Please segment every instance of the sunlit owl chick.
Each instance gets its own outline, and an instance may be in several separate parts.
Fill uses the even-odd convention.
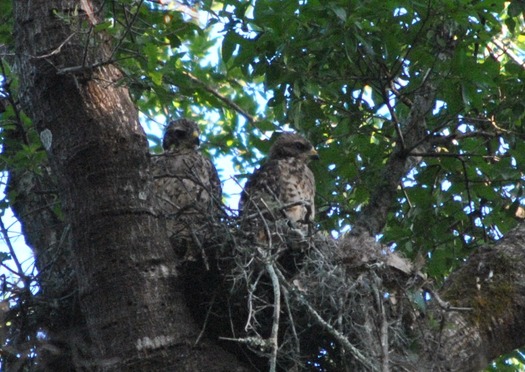
[[[220,181],[213,163],[198,150],[200,130],[194,121],[186,119],[179,119],[168,123],[163,140],[164,153],[154,156],[152,166],[159,213],[165,218],[168,235],[177,252],[182,255],[186,254],[187,242],[205,239],[210,220],[218,215],[222,193]]]
[[[269,221],[273,221],[286,218],[292,227],[307,231],[315,216],[314,198],[316,189],[314,176],[308,165],[310,160],[319,158],[318,154],[311,143],[306,139],[298,134],[285,132],[279,136],[270,149],[268,159],[249,178],[241,195],[239,207],[243,219],[265,219]]]

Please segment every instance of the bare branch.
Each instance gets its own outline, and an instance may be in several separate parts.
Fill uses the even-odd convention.
[[[279,346],[278,339],[279,325],[280,313],[281,309],[280,302],[281,296],[279,279],[278,278],[273,263],[266,263],[266,269],[271,279],[274,296],[273,303],[274,310],[273,313],[273,319],[270,339],[271,349],[270,365],[269,372],[275,372],[277,367],[277,354]]]
[[[376,284],[373,289],[377,308],[378,308],[377,312],[380,317],[379,322],[380,322],[379,331],[380,331],[379,338],[381,354],[381,371],[386,372],[390,371],[389,344],[389,326],[383,302],[384,301],[383,297],[378,288],[382,287],[381,279],[379,277],[376,273],[372,271],[373,277]]]
[[[360,350],[350,343],[348,339],[331,325],[324,320],[321,316],[309,303],[300,292],[300,290],[294,285],[287,282],[283,274],[277,269],[276,273],[279,278],[288,291],[293,294],[295,299],[300,302],[301,305],[305,306],[308,311],[319,325],[338,341],[345,349],[364,365],[373,371],[379,371],[377,367],[366,357],[362,354]]]
[[[77,34],[73,32],[73,33],[70,34],[59,46],[49,53],[42,55],[32,57],[35,59],[43,59],[48,58],[54,55],[59,54],[62,50],[62,49],[68,42],[71,39]]]

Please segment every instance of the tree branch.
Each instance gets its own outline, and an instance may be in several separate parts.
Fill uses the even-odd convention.
[[[256,123],[256,119],[241,107],[234,102],[230,99],[226,97],[221,94],[216,90],[200,80],[196,77],[190,73],[184,71],[183,74],[189,78],[192,82],[200,86],[206,91],[214,96],[229,107],[243,116],[252,125]]]
[[[397,190],[403,176],[421,161],[422,157],[410,156],[410,151],[426,152],[429,147],[428,141],[424,141],[426,134],[426,124],[425,117],[432,108],[434,103],[435,91],[435,87],[429,78],[425,79],[417,93],[409,115],[404,126],[402,128],[403,141],[399,140],[394,150],[390,156],[377,186],[373,191],[368,205],[365,207],[355,223],[351,232],[354,235],[360,235],[364,233],[375,235],[380,232],[386,222],[386,218],[388,213],[397,193]]]
[[[525,344],[525,303],[525,224],[521,223],[494,246],[482,248],[470,256],[465,265],[450,275],[440,293],[442,298],[456,308],[467,308],[471,311],[448,311],[436,310],[435,314],[440,313],[445,324],[441,333],[435,340],[441,345],[434,355],[428,355],[431,363],[442,359],[442,370],[460,371],[484,369],[489,361]]]

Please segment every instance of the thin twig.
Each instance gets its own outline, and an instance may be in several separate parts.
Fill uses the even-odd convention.
[[[218,292],[214,292],[207,311],[206,314],[201,331],[198,336],[193,346],[195,347],[199,343],[203,336],[207,327],[208,322],[212,311],[213,305],[215,301],[217,293]]]
[[[289,293],[285,286],[281,283],[281,289],[283,294],[283,298],[286,306],[287,314],[288,317],[290,321],[290,325],[292,333],[294,337],[295,343],[295,347],[296,345],[295,351],[297,355],[300,355],[300,344],[298,335],[295,327],[295,323],[293,317],[291,305],[289,299]]]
[[[524,61],[508,46],[504,44],[502,40],[496,38],[492,40],[492,43],[497,47],[505,54],[517,64],[524,69],[525,65],[525,61]],[[490,47],[488,47],[489,50],[491,54],[494,58],[500,62],[501,62],[501,58],[495,54],[493,49],[492,51]]]
[[[33,57],[35,59],[42,59],[50,57],[56,54],[60,53],[63,47],[76,33],[74,32],[66,38],[60,45],[51,52],[47,54]]]
[[[89,69],[90,70],[96,69],[96,68],[115,63],[116,61],[112,59],[108,59],[108,60],[96,63],[86,66],[81,65],[68,67],[57,70],[57,75],[73,74],[77,73],[82,72]]]
[[[0,218],[0,229],[5,242],[9,250],[11,256],[19,272],[18,275],[23,278],[25,279],[26,277],[23,270],[22,266],[15,252],[14,247],[13,248],[9,235],[8,237],[8,232],[3,222],[3,218]]]
[[[303,296],[298,288],[294,285],[287,282],[283,274],[279,270],[275,270],[278,277],[288,290],[293,293],[297,301],[304,306],[305,306],[309,313],[320,326],[337,340],[342,346],[346,350],[365,366],[371,370],[379,372],[379,369],[367,357],[362,354],[360,350],[350,343],[348,339],[331,325],[324,320],[321,316],[309,303]]]
[[[89,40],[93,31],[93,24],[91,24],[87,34],[86,41],[84,47],[82,62],[82,67],[85,67],[88,55],[88,51],[89,45],[90,45]]]
[[[189,72],[183,71],[183,74],[189,78],[192,82],[202,87],[206,91],[208,92],[240,114],[252,125],[256,123],[256,119],[250,114],[237,104],[230,99],[226,97],[221,94],[216,90],[200,80]]]
[[[376,301],[378,309],[381,319],[380,331],[380,335],[381,361],[381,372],[390,372],[389,363],[389,338],[388,329],[389,329],[382,297],[378,289],[378,288],[382,287],[381,279],[377,275],[376,273],[372,271],[376,284],[373,288]]]
[[[120,47],[124,40],[130,32],[130,31],[138,16],[140,12],[140,9],[142,5],[144,0],[140,0],[136,6],[136,11],[133,15],[132,19],[122,36],[118,41],[114,48],[113,49],[111,55],[109,59],[112,60],[114,56]]]
[[[280,302],[281,296],[279,279],[278,279],[273,263],[266,263],[266,270],[271,278],[273,290],[274,297],[273,310],[273,320],[270,339],[271,349],[270,365],[269,372],[275,372],[277,364],[278,340],[279,323],[280,319],[280,313],[281,309]]]
[[[442,299],[440,297],[433,289],[426,285],[422,287],[423,290],[427,292],[435,299],[437,303],[443,310],[448,311],[472,311],[473,309],[474,308],[468,307],[455,307],[451,306],[449,302],[445,301]]]
[[[383,101],[389,111],[396,132],[398,137],[399,142],[401,146],[402,151],[406,150],[404,135],[401,128],[400,122],[394,109],[390,103],[390,98],[387,90],[388,88],[382,85],[381,90]],[[389,85],[394,85],[392,77],[386,66],[383,64],[379,65],[384,71],[384,73],[387,77]]]
[[[248,310],[248,316],[244,329],[247,333],[251,326],[251,320],[254,315],[253,306],[253,299],[255,290],[257,287],[258,283],[262,276],[263,272],[261,271],[253,284],[249,286],[248,291],[248,298],[247,300],[249,309]],[[245,280],[248,282],[248,279]]]
[[[487,159],[489,160],[502,158],[504,156],[490,155],[484,155],[472,153],[456,153],[436,152],[412,152],[408,155],[416,157],[452,157],[460,159],[464,158],[473,157],[477,157]]]

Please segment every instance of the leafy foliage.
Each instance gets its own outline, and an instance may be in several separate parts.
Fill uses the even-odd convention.
[[[325,228],[336,229],[343,223],[351,225],[356,213],[369,199],[370,193],[384,168],[385,159],[391,154],[398,131],[407,119],[411,99],[428,76],[438,85],[435,110],[428,120],[428,139],[435,143],[433,151],[424,155],[424,161],[407,175],[383,234],[383,239],[412,257],[418,252],[430,259],[429,272],[436,277],[443,276],[478,244],[496,239],[513,226],[521,192],[520,140],[522,136],[522,85],[517,84],[523,73],[518,61],[510,58],[494,44],[494,40],[509,40],[519,28],[515,4],[505,14],[503,1],[452,2],[377,2],[317,1],[301,2],[257,1],[252,7],[231,0],[218,15],[226,18],[222,57],[230,69],[239,68],[247,79],[264,78],[264,87],[274,95],[268,103],[278,123],[289,123],[293,128],[306,133],[319,144],[324,165],[316,168],[321,208],[325,213],[322,223]],[[445,41],[448,37],[454,41],[456,51],[448,59]],[[505,29],[504,22],[514,25]]]

